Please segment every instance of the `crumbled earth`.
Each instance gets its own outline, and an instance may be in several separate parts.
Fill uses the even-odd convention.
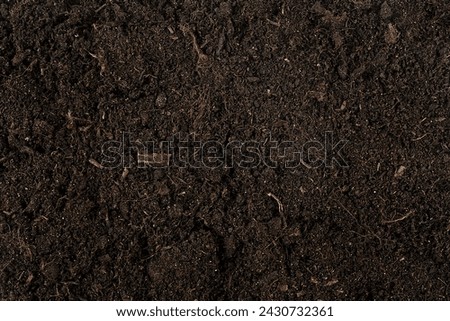
[[[450,300],[450,37],[450,3],[437,0],[354,0],[344,1],[280,0],[162,0],[67,0],[63,1],[9,0],[0,5],[0,300],[432,300]],[[177,133],[220,142],[267,140],[304,142],[323,139],[331,131],[335,139],[348,141],[343,151],[348,166],[273,168],[261,164],[253,168],[198,168],[156,167],[104,168],[101,163],[103,143],[120,139],[125,131],[140,141],[163,141]]]

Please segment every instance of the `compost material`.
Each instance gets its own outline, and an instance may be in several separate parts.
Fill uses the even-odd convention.
[[[374,0],[329,1],[281,0],[130,1],[126,0],[67,0],[63,1],[11,0],[0,3],[0,300],[450,300],[450,40],[450,7],[448,1]],[[328,166],[269,166],[262,162],[246,166],[153,166],[155,162],[171,160],[170,152],[152,160],[144,153],[145,166],[133,166],[140,156],[130,148],[128,166],[105,166],[104,143],[122,140],[125,132],[129,142],[163,142],[177,134],[225,144],[233,141],[248,142],[321,142],[332,132],[334,142],[347,141],[340,151],[346,164],[335,160]]]

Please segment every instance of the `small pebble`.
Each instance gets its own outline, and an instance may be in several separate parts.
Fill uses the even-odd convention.
[[[156,101],[156,105],[158,108],[162,108],[166,106],[167,100],[167,98],[165,94],[163,93],[161,93],[157,96]]]
[[[395,26],[391,22],[390,24],[389,22],[388,27],[385,33],[385,41],[390,44],[396,44],[400,36],[400,33]]]
[[[281,284],[279,287],[280,292],[287,292],[289,288],[290,287],[286,284]]]
[[[408,169],[404,166],[400,166],[396,172],[395,171],[394,177],[398,178],[399,177],[403,176],[403,173],[404,175],[406,169]]]

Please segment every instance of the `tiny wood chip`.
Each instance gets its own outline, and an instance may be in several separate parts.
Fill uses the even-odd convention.
[[[138,164],[141,165],[162,166],[168,166],[170,160],[171,154],[159,153],[144,153],[142,154],[138,154]]]

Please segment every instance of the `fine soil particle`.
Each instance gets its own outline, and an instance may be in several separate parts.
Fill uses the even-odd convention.
[[[0,5],[0,300],[314,300],[355,299],[378,300],[450,300],[450,40],[450,4],[446,1],[390,1],[224,0],[190,1],[68,0],[62,1],[9,0]],[[344,152],[348,167],[305,166],[294,170],[284,167],[224,168],[118,167],[111,169],[102,164],[102,144],[121,138],[127,131],[133,140],[163,142],[176,133],[224,143],[235,140],[265,142],[269,134],[274,141],[322,140],[329,131],[336,140],[348,140]],[[144,164],[153,162],[144,154]]]

